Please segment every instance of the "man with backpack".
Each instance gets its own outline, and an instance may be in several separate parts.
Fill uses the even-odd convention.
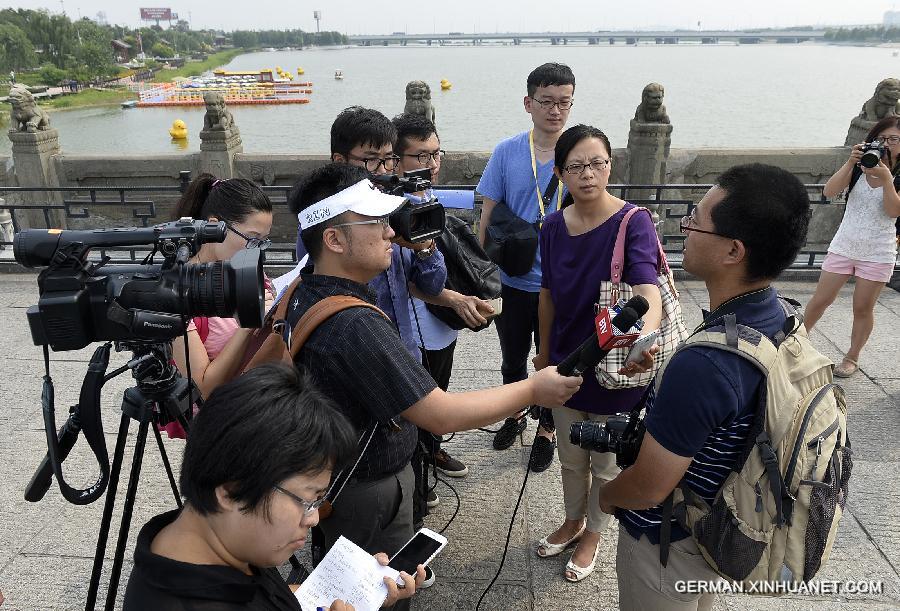
[[[846,434],[842,400],[831,389],[830,362],[810,346],[799,315],[780,299],[771,283],[794,261],[805,240],[811,211],[807,191],[796,177],[774,166],[754,164],[729,168],[680,225],[685,237],[683,268],[707,283],[711,312],[703,311],[703,323],[667,363],[648,402],[643,439],[636,461],[600,490],[600,506],[620,519],[617,564],[620,609],[711,609],[715,595],[677,586],[688,580],[714,582],[722,575],[737,583],[747,579],[801,581],[811,576],[784,557],[796,536],[804,538],[813,486],[804,487],[804,480],[828,480],[829,448],[850,456],[841,446]],[[825,434],[831,444],[819,461],[803,444],[812,432]],[[808,406],[805,431],[790,428],[800,407]],[[796,446],[803,465],[785,469]],[[824,549],[831,523],[820,538]],[[822,530],[810,520],[809,528]],[[826,428],[833,417],[835,427]]]
[[[296,289],[282,298],[288,300],[286,324],[292,330],[304,314],[331,297],[352,297],[363,307],[350,307],[332,315],[317,326],[295,358],[296,365],[307,369],[321,390],[330,397],[362,435],[361,455],[333,504],[333,513],[319,524],[328,549],[342,535],[364,548],[394,553],[413,535],[412,512],[413,473],[409,463],[417,442],[417,426],[439,435],[484,426],[534,403],[551,406],[561,405],[580,387],[580,378],[561,377],[552,366],[519,383],[485,390],[450,394],[441,390],[418,361],[405,348],[396,330],[383,313],[372,308],[375,295],[366,284],[391,265],[393,231],[387,217],[402,204],[403,198],[383,194],[372,185],[363,169],[351,165],[329,164],[306,176],[292,193],[291,208],[299,211],[301,237],[313,265],[303,270]]]

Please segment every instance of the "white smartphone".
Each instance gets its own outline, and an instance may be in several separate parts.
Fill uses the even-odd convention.
[[[388,566],[398,571],[404,571],[413,577],[419,564],[426,565],[447,545],[447,538],[427,528],[421,528],[390,560]]]
[[[491,300],[486,300],[489,305],[494,309],[494,312],[486,317],[490,319],[499,315],[502,313],[502,296]]]
[[[659,334],[659,330],[657,329],[639,338],[631,347],[625,361],[625,365],[642,360],[642,352],[649,350],[656,344]]]

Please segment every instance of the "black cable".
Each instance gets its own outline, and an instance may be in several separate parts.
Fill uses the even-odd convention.
[[[445,479],[435,475],[435,480],[441,482],[453,492],[456,500],[456,508],[445,526],[438,531],[439,534],[443,534],[449,527],[455,519],[461,507],[461,499],[456,489]]]

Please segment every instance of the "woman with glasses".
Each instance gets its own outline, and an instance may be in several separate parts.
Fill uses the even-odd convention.
[[[272,205],[266,194],[253,182],[245,179],[217,179],[209,174],[201,174],[190,185],[176,206],[175,218],[189,217],[194,219],[226,222],[226,238],[222,243],[205,243],[189,263],[203,263],[228,260],[244,248],[267,248],[270,243],[268,238],[272,225]],[[190,357],[190,372],[203,397],[208,397],[214,388],[236,376],[254,329],[241,328],[235,318],[195,317],[188,326],[188,346]],[[183,337],[177,337],[173,343],[174,360],[183,376],[188,376]],[[170,437],[184,437],[184,432],[177,422],[165,426]],[[274,298],[272,287],[267,278],[267,310]]]
[[[606,192],[611,170],[611,146],[605,134],[592,126],[578,125],[564,131],[555,145],[554,172],[569,190],[562,209],[547,216],[540,235],[542,258],[542,281],[539,298],[540,353],[533,359],[536,370],[558,363],[580,346],[584,339],[594,333],[595,304],[605,307],[615,304],[597,303],[602,282],[609,280],[614,245],[623,216],[634,206]],[[614,453],[589,452],[571,443],[569,433],[572,423],[589,420],[603,423],[609,415],[628,411],[642,398],[645,388],[611,390],[600,386],[593,371],[585,372],[582,387],[562,408],[554,410],[554,418],[559,431],[557,448],[561,465],[565,519],[561,525],[537,543],[536,554],[543,558],[556,556],[575,544],[575,549],[565,568],[564,575],[569,582],[579,582],[593,572],[602,534],[613,517],[600,510],[599,489],[618,474]],[[659,327],[662,310],[660,294],[657,284],[658,246],[656,231],[649,214],[635,214],[628,224],[625,247],[623,281],[648,300],[651,308],[643,318],[645,334]],[[636,364],[630,364],[622,373],[644,371]]]
[[[185,506],[153,517],[141,530],[135,546],[134,564],[125,593],[124,610],[169,611],[191,609],[196,611],[269,610],[301,611],[300,603],[277,570],[296,552],[304,548],[310,528],[318,523],[321,499],[326,496],[333,472],[352,464],[358,440],[350,422],[293,366],[274,364],[258,367],[215,390],[196,418],[185,447],[179,482]],[[385,578],[386,606],[413,595],[425,573],[421,566],[415,578],[402,572],[403,590],[391,578]],[[339,600],[327,602],[329,611],[352,611],[353,607]],[[385,554],[375,555],[383,566],[389,562]]]
[[[853,319],[849,349],[834,371],[836,377],[849,377],[857,371],[860,354],[874,328],[874,308],[882,289],[892,276],[897,256],[897,230],[894,223],[900,214],[900,196],[897,191],[900,168],[900,118],[891,115],[876,123],[866,137],[866,143],[879,142],[882,148],[881,160],[874,167],[868,168],[861,165],[863,144],[853,146],[848,160],[827,182],[823,191],[824,197],[833,198],[846,191],[846,204],[843,219],[829,246],[815,293],[805,310],[805,326],[810,332],[828,307],[834,302],[840,290],[851,276],[855,277],[852,305]]]

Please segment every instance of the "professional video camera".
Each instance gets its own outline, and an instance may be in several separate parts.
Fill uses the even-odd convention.
[[[435,238],[443,233],[446,220],[445,209],[434,196],[417,204],[407,201],[397,210],[390,215],[390,226],[398,236],[409,242],[425,242]],[[405,172],[402,177],[390,174],[372,176],[372,181],[380,186],[389,194],[403,196],[408,194],[422,192],[431,187],[430,177],[432,172],[427,169]]]
[[[599,452],[613,452],[616,456],[616,463],[620,468],[625,469],[636,461],[646,429],[638,410],[627,413],[620,413],[609,417],[605,423],[591,421],[573,422],[570,429],[570,440],[573,444],[590,451]]]
[[[877,140],[872,142],[867,142],[863,144],[861,149],[862,155],[859,162],[861,166],[870,169],[876,167],[881,159],[885,157],[887,149],[884,144]]]
[[[95,341],[146,340],[167,342],[184,332],[183,321],[194,316],[236,317],[244,327],[260,327],[264,303],[261,251],[257,249],[242,250],[232,260],[197,264],[186,263],[205,242],[223,242],[227,232],[225,222],[212,223],[186,218],[148,228],[103,229],[79,231],[26,229],[15,236],[14,254],[17,261],[28,268],[47,266],[39,275],[40,302],[26,311],[35,345],[49,345],[56,351],[80,349]],[[96,263],[87,262],[87,255],[93,247],[126,247],[152,244],[164,258],[163,264],[108,264],[106,259]]]

